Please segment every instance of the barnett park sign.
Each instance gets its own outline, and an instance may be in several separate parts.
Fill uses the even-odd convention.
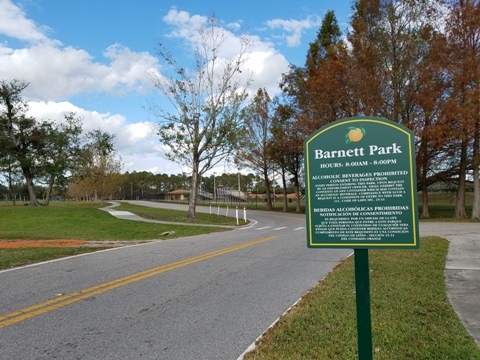
[[[392,248],[419,248],[418,216],[414,137],[413,132],[404,126],[385,119],[372,117],[358,117],[335,121],[321,128],[307,138],[304,144],[306,198],[307,243],[310,248],[322,247],[363,249]]]
[[[358,353],[360,360],[373,360],[370,302],[369,267],[368,250],[385,248],[408,249],[419,248],[418,209],[414,137],[412,130],[386,119],[371,117],[359,117],[339,120],[322,127],[307,138],[304,142],[306,200],[307,244],[310,248],[354,248],[357,319]]]

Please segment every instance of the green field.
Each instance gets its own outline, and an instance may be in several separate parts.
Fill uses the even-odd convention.
[[[106,248],[109,242],[116,241],[133,242],[170,239],[220,231],[225,231],[226,228],[206,226],[192,226],[164,224],[124,220],[116,218],[107,212],[98,209],[104,205],[94,202],[54,202],[48,207],[43,206],[33,207],[21,205],[14,206],[7,203],[0,203],[0,241],[27,240],[44,240],[65,239],[104,242],[105,246],[97,246],[93,248],[89,246],[53,248],[49,247],[22,248],[14,249],[0,248],[0,269],[28,264],[86,252],[90,252]],[[185,223],[186,212],[142,207],[128,204],[123,204],[115,210],[129,211],[145,217],[162,221],[177,221]],[[206,224],[236,226],[236,219],[206,214],[197,214],[196,224]]]

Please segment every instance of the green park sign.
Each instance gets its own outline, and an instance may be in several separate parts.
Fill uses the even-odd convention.
[[[321,128],[307,138],[304,143],[306,200],[307,241],[308,247],[315,248],[319,247],[364,249],[391,248],[419,248],[418,211],[415,158],[414,135],[410,129],[386,119],[371,117],[357,117],[344,119],[333,122]]]

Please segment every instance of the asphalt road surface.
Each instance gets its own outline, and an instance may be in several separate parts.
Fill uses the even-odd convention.
[[[16,360],[45,359],[196,359],[235,359],[286,310],[323,278],[342,260],[353,252],[349,249],[307,249],[306,244],[304,215],[249,211],[247,215],[252,221],[251,225],[230,231],[119,248],[0,272],[0,359]]]

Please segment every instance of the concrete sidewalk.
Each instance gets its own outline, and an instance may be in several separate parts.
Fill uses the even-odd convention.
[[[99,209],[108,212],[113,216],[121,219],[146,222],[166,224],[175,225],[187,226],[208,227],[224,228],[231,229],[235,226],[222,225],[204,224],[181,222],[163,221],[143,218],[137,215],[127,211],[123,211],[115,210],[115,207],[119,206],[120,204],[116,202],[110,202],[111,205]]]
[[[454,310],[475,342],[480,348],[480,224],[476,223],[452,223],[422,222],[420,225],[420,236],[426,236],[431,235],[443,237],[449,240],[449,246],[444,273],[446,287],[448,298]]]

